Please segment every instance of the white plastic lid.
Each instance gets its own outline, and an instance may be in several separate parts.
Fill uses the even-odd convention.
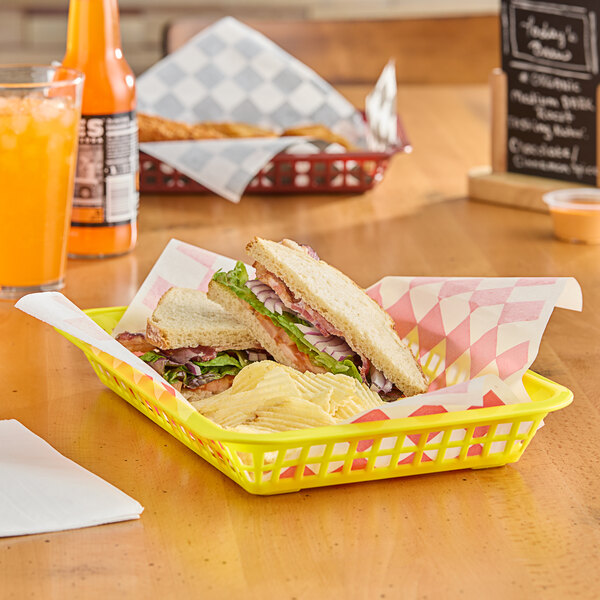
[[[600,210],[600,189],[596,188],[569,188],[567,189],[554,190],[543,195],[542,200],[551,208],[569,208],[578,210],[595,211]]]

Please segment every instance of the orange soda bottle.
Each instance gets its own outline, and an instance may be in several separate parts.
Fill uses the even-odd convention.
[[[78,159],[68,248],[69,256],[95,258],[119,255],[127,252],[135,246],[137,236],[138,182],[138,136],[137,132],[135,78],[122,53],[117,0],[70,0],[69,11],[67,45],[63,65],[84,72],[86,77],[84,86],[80,127]]]

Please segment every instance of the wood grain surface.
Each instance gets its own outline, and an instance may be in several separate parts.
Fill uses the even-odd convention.
[[[498,15],[374,20],[248,20],[244,21],[316,71],[332,84],[373,84],[389,58],[395,59],[398,80],[402,83],[485,83],[492,69],[500,64],[500,24]],[[165,54],[175,51],[203,29],[215,22],[214,18],[207,17],[176,19],[165,28],[164,49]]]
[[[146,507],[140,520],[65,532],[0,539],[0,595],[1,599],[128,598],[366,599],[393,598],[597,598],[600,581],[600,427],[599,422],[600,356],[600,246],[572,245],[553,240],[549,215],[472,202],[465,199],[467,170],[489,160],[489,90],[484,86],[403,86],[397,102],[414,146],[414,153],[395,157],[383,182],[371,192],[355,196],[244,197],[238,206],[213,196],[142,196],[139,243],[134,253],[110,260],[69,262],[65,294],[82,308],[127,304],[170,237],[174,237],[235,258],[244,258],[244,245],[254,234],[278,240],[285,236],[313,245],[322,257],[366,286],[387,274],[463,276],[575,276],[582,285],[585,308],[581,314],[557,309],[550,322],[533,369],[574,390],[574,404],[549,416],[518,463],[501,468],[452,472],[317,489],[273,497],[251,496],[99,383],[81,352],[47,326],[15,310],[9,302],[0,303],[1,381],[0,418],[16,418],[68,457],[125,491]],[[359,107],[368,88],[352,85],[341,89]]]

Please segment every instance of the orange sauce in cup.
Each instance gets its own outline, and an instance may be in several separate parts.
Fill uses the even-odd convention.
[[[600,244],[600,189],[592,188],[581,188],[579,189],[571,189],[557,190],[544,195],[544,200],[548,206],[552,217],[555,236],[562,241],[591,244]]]

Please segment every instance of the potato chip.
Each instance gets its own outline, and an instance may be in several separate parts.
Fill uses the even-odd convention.
[[[246,366],[236,376],[230,389],[217,395],[191,403],[199,412],[222,427],[246,433],[265,433],[331,425],[344,421],[367,409],[379,406],[384,403],[377,394],[355,379],[344,375],[303,373],[271,361],[261,361]]]
[[[256,386],[270,370],[277,368],[275,363],[272,361],[260,361],[251,364],[241,370],[235,378],[229,391],[236,392],[246,391],[255,388]]]
[[[259,391],[266,398],[293,396],[299,396],[300,394],[296,383],[289,375],[289,373],[279,370],[270,370],[258,383],[253,391]]]
[[[257,410],[255,419],[251,423],[260,423],[271,426],[281,431],[297,428],[310,427],[315,427],[336,424],[336,421],[326,412],[320,407],[308,400],[296,397],[288,399]]]
[[[310,399],[310,401],[319,406],[327,413],[332,415],[331,408],[332,404],[331,399],[333,391],[331,388],[326,390],[320,390],[315,393]]]

